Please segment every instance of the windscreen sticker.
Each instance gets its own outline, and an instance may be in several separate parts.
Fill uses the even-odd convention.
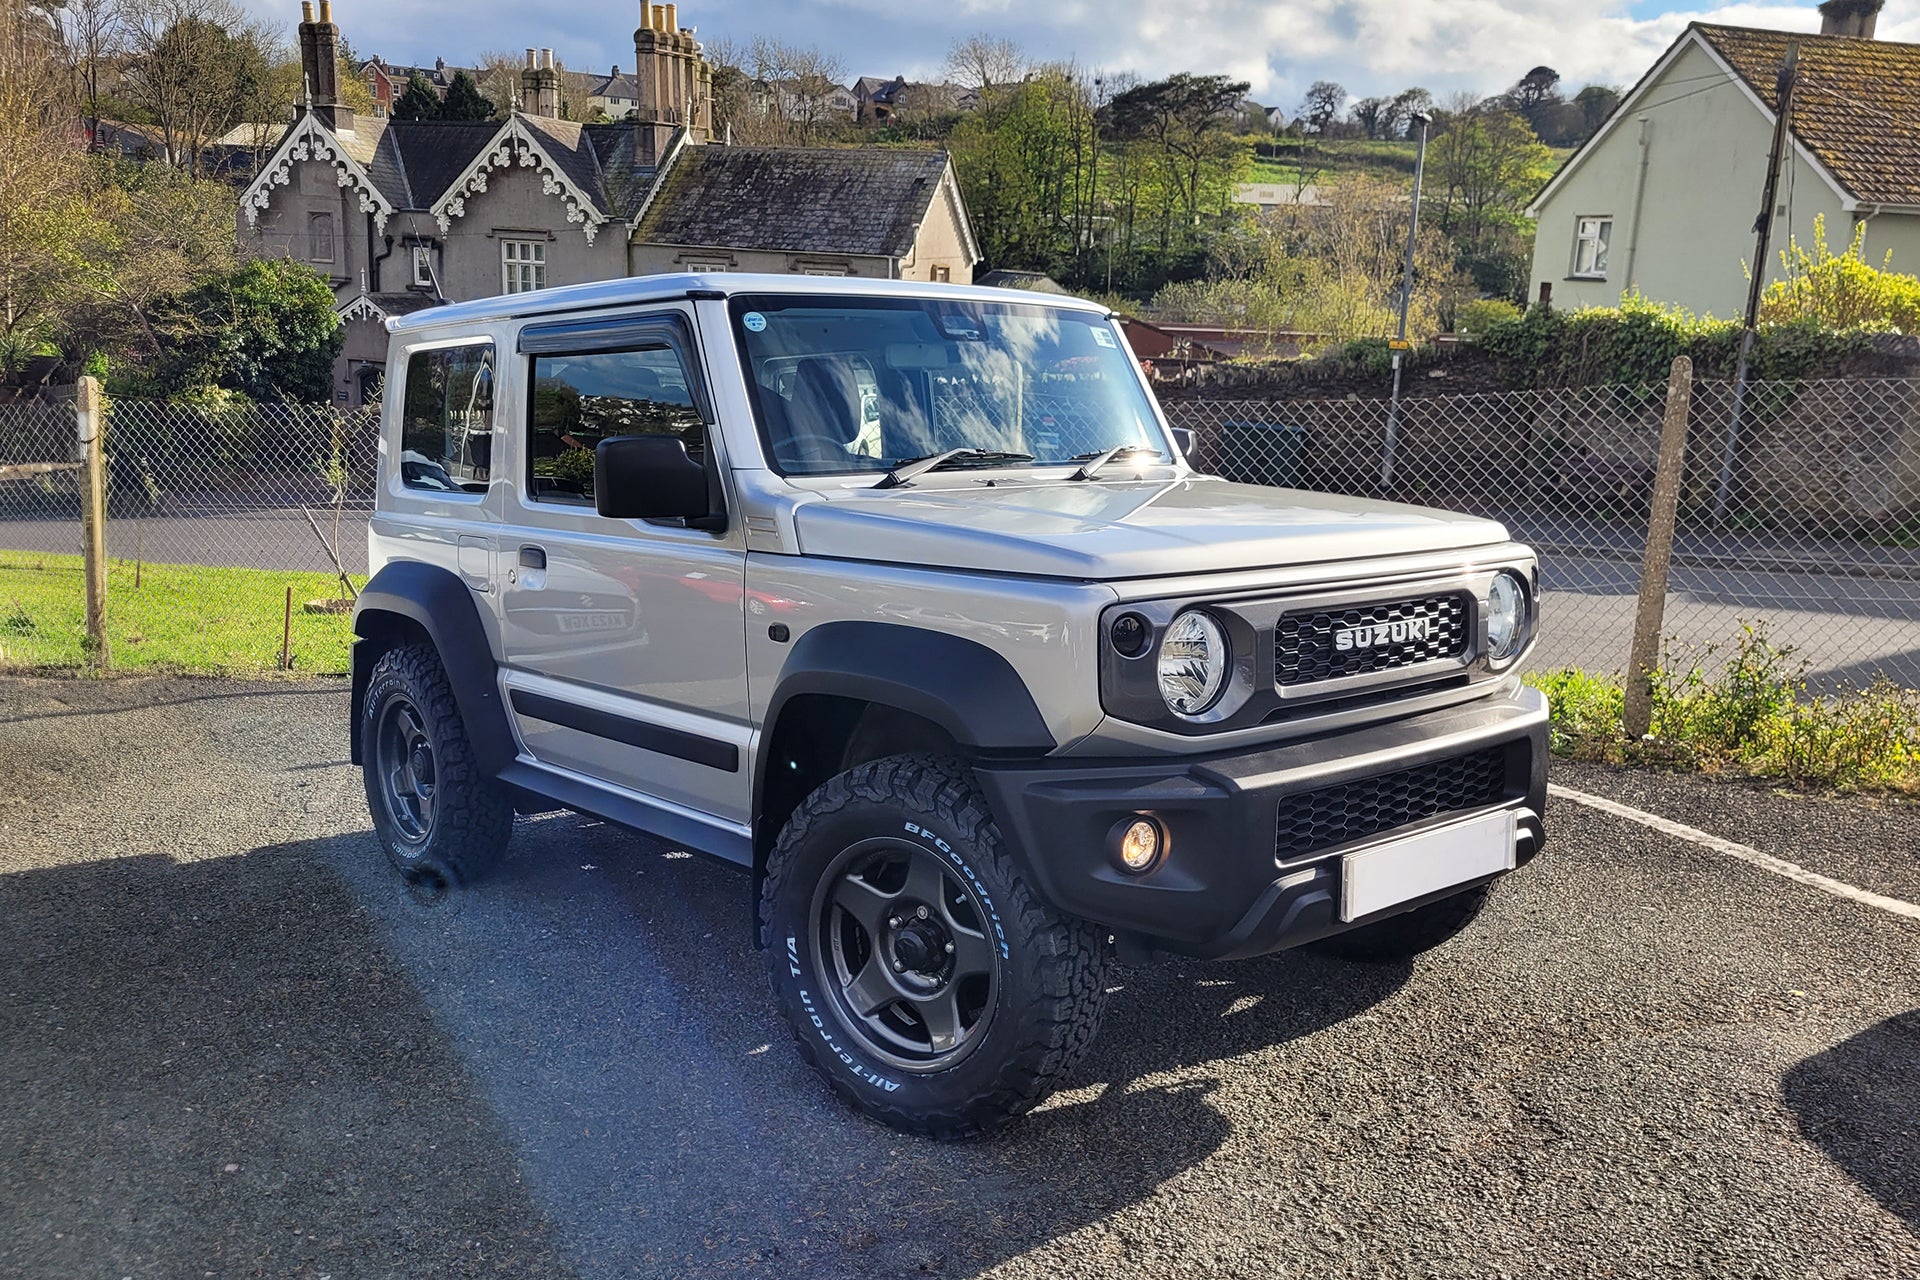
[[[756,312],[751,312],[744,315],[742,323],[747,330],[754,333],[764,332],[767,327],[767,320],[763,314]]]
[[[1099,346],[1110,349],[1117,349],[1117,343],[1111,331],[1095,327],[1091,331],[1094,340]]]

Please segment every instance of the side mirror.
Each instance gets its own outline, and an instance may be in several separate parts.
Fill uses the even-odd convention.
[[[1170,429],[1176,446],[1182,458],[1190,461],[1194,454],[1197,442],[1195,432],[1189,428],[1174,427]]]
[[[705,527],[714,510],[707,469],[690,458],[684,441],[672,435],[638,435],[606,438],[597,445],[595,457],[595,505],[599,516],[618,519],[660,520],[683,519],[694,527]]]

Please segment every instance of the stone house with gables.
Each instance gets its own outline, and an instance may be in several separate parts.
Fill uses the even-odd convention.
[[[327,0],[303,5],[300,41],[310,99],[243,195],[237,224],[244,250],[307,262],[331,279],[348,333],[335,378],[335,402],[355,406],[377,395],[385,374],[386,320],[431,306],[539,288],[674,271],[744,271],[968,282],[980,257],[950,158],[944,152],[873,148],[847,150],[727,147],[712,142],[712,71],[692,33],[679,27],[676,5],[644,5],[635,40],[639,107],[624,121],[588,125],[560,119],[560,91],[551,53],[538,50],[522,73],[522,105],[501,122],[360,120],[340,102],[335,81],[339,35]]]

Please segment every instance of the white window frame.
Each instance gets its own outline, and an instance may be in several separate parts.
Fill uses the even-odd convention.
[[[535,239],[515,239],[503,238],[501,242],[502,292],[507,295],[546,288],[546,241]]]
[[[1581,215],[1576,218],[1576,224],[1570,277],[1579,280],[1606,280],[1615,224],[1613,215]],[[1597,245],[1597,251],[1590,254],[1589,248]]]
[[[431,288],[434,283],[431,267],[432,246],[423,244],[416,244],[411,247],[412,281],[414,286]]]
[[[703,274],[732,273],[733,269],[731,263],[713,259],[684,261],[681,265],[683,270],[688,273]]]

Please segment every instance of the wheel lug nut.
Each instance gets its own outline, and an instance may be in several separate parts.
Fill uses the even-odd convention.
[[[945,952],[950,955],[955,952],[955,946],[953,942],[950,941],[945,944]]]
[[[919,919],[925,920],[929,918],[930,912],[927,906],[923,905],[918,907],[916,913]]]
[[[906,967],[904,962],[896,959],[893,963],[893,969],[897,972],[904,972]]]
[[[898,916],[894,916],[889,919],[888,923],[890,928],[897,930],[903,926],[904,920]]]

